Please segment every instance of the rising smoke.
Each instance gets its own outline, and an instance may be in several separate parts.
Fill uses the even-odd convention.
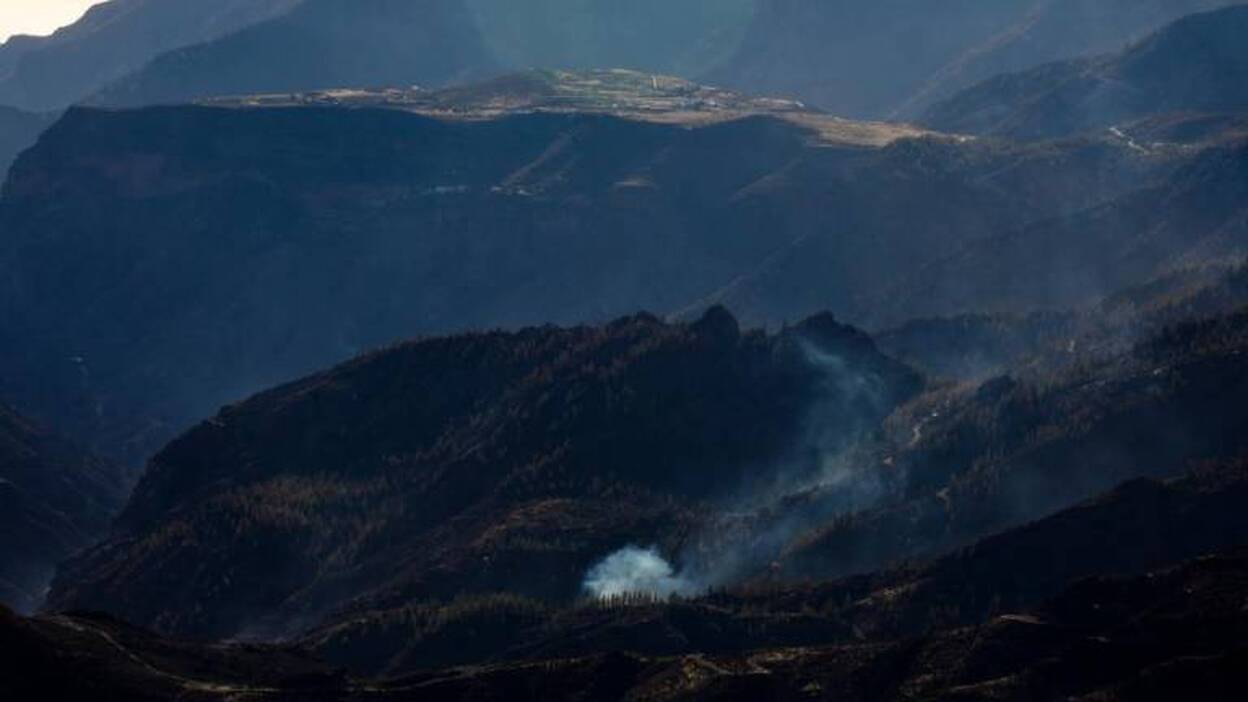
[[[584,590],[595,599],[608,599],[629,594],[642,594],[660,597],[693,594],[696,589],[693,582],[676,575],[672,566],[661,556],[655,547],[644,549],[630,545],[612,554],[589,570],[584,580]]]
[[[790,451],[758,472],[768,477],[744,489],[721,505],[721,517],[696,537],[680,558],[681,567],[678,571],[655,548],[643,549],[631,545],[610,555],[589,570],[582,586],[589,595],[603,600],[630,593],[662,597],[700,594],[712,588],[727,586],[767,567],[795,537],[840,515],[870,507],[885,499],[896,476],[884,477],[875,463],[858,449],[893,405],[883,379],[876,374],[854,370],[844,359],[804,339],[797,340],[803,362],[816,371],[817,394]]]

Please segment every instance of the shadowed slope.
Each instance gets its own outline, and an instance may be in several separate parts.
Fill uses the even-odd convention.
[[[217,38],[242,28],[287,12],[303,0],[111,0],[96,4],[77,22],[48,37],[16,36],[0,46],[0,103],[35,111],[59,110],[87,97],[109,83],[139,69],[151,59],[164,52]]]
[[[454,337],[400,345],[233,406],[174,442],[156,457],[119,522],[115,538],[62,573],[51,606],[101,608],[166,631],[205,636],[296,630],[335,609],[503,590],[558,600],[576,597],[590,562],[630,542],[680,545],[712,498],[730,496],[748,483],[771,480],[782,460],[814,473],[820,465],[787,460],[790,451],[802,454],[802,423],[813,406],[831,433],[875,422],[918,388],[916,376],[877,353],[870,339],[823,316],[775,336],[738,332],[735,319],[715,309],[695,325],[666,325],[646,316],[623,319],[602,328],[542,329]],[[836,365],[810,360],[810,352],[837,358]],[[860,382],[874,390],[865,394],[846,389]]]
[[[1248,50],[1241,39],[1248,30],[1248,7],[1238,6],[1183,18],[1120,53],[1051,64],[1028,71],[994,77],[934,106],[921,120],[936,129],[1028,139],[1048,138],[1113,127],[1126,128],[1128,123],[1153,115],[1175,112],[1213,113],[1248,111]]]
[[[440,85],[492,72],[496,66],[463,0],[307,0],[289,13],[211,42],[167,53],[91,98],[93,103],[109,105],[141,105],[177,103],[215,95],[266,92],[284,92],[346,87]]]
[[[57,563],[102,537],[111,519],[120,508],[127,487],[120,471],[105,462],[89,456],[77,448],[37,427],[5,406],[0,405],[0,602],[21,611],[31,611],[40,604]]]

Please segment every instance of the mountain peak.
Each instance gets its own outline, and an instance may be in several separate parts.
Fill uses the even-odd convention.
[[[714,305],[706,310],[702,316],[693,326],[694,332],[700,336],[729,341],[735,340],[740,334],[739,322],[729,310],[721,305]]]

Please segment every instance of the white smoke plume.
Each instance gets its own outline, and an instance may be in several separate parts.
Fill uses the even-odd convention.
[[[692,582],[676,574],[673,568],[654,547],[644,549],[630,545],[610,555],[589,570],[585,578],[583,587],[588,594],[597,599],[608,599],[625,595],[639,594],[663,598],[671,596],[692,594],[696,588]]]
[[[710,589],[728,586],[770,567],[792,539],[839,516],[871,507],[885,499],[904,476],[894,471],[885,476],[873,453],[856,450],[872,434],[891,407],[886,381],[875,373],[856,370],[843,358],[801,338],[798,348],[805,362],[816,371],[816,398],[807,411],[790,447],[756,471],[754,479],[720,502],[721,518],[710,522],[678,556],[679,570],[663,558],[656,548],[642,549],[633,545],[611,554],[588,571],[582,584],[586,593],[600,600],[635,594],[663,597],[674,595],[695,596]]]

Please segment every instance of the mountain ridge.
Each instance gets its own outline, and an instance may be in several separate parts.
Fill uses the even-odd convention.
[[[695,317],[711,304],[724,303],[750,325],[776,325],[834,306],[844,319],[868,328],[899,324],[910,317],[966,310],[966,290],[930,288],[930,276],[950,265],[958,273],[940,278],[972,289],[1015,259],[978,264],[983,246],[1003,240],[1037,245],[1027,234],[1045,224],[1070,232],[1083,218],[1137,201],[1163,208],[1173,235],[1159,238],[1158,255],[1174,253],[1222,223],[1191,211],[1196,202],[1141,191],[1200,161],[1230,179],[1210,197],[1233,198],[1233,172],[1216,165],[1232,145],[1177,147],[1144,157],[1119,139],[1083,140],[1052,146],[953,138],[896,125],[846,122],[787,101],[754,98],[633,72],[577,73],[546,72],[442,91],[354,91],[230,99],[201,105],[120,110],[72,108],[16,163],[0,202],[0,220],[8,233],[0,252],[10,291],[0,307],[11,336],[6,397],[102,452],[138,464],[175,433],[225,403],[375,346],[417,334],[455,332],[466,328],[599,321],[640,308]],[[1061,288],[1047,257],[1027,256],[1040,281],[1012,275],[1009,312],[1111,292],[1113,285]],[[1102,267],[1125,239],[1122,227],[1108,228],[1089,264]],[[1113,283],[1141,283],[1157,271],[1142,264]],[[90,364],[89,384],[63,359],[76,357]],[[115,329],[118,321],[137,346],[99,329]],[[1173,193],[1191,192],[1194,183],[1173,180]]]
[[[302,0],[291,11],[213,41],[163,54],[136,72],[109,85],[89,99],[93,105],[132,106],[179,103],[213,95],[379,86],[442,85],[498,72],[498,66],[463,0],[428,0],[417,7],[407,0]],[[265,60],[276,51],[281,52],[281,62]]]
[[[33,145],[39,133],[54,121],[51,116],[27,112],[21,110],[0,106],[0,179],[6,178],[8,170],[21,151]]]
[[[1248,8],[1238,5],[1180,19],[1121,52],[1042,66],[1025,72],[992,78],[932,107],[921,121],[935,128],[1024,139],[1054,138],[1093,130],[1121,127],[1147,117],[1174,112],[1214,114],[1243,112],[1248,106],[1248,96],[1242,88],[1248,72],[1248,57],[1238,39],[1248,25]]]
[[[265,627],[280,612],[308,622],[364,603],[504,590],[551,600],[575,599],[591,562],[635,539],[677,545],[714,501],[782,475],[776,463],[802,474],[818,471],[817,456],[831,452],[917,390],[920,380],[907,368],[879,354],[870,338],[823,315],[772,336],[739,330],[732,316],[716,308],[692,325],[668,325],[644,314],[600,327],[544,328],[434,339],[390,348],[231,407],[171,443],[151,464],[106,543],[61,571],[49,602],[51,607],[104,609],[164,631],[219,638]],[[810,439],[802,433],[802,419],[813,411],[828,428]]]
[[[845,116],[863,119],[915,119],[937,101],[997,74],[1029,69],[1045,63],[1113,50],[1187,14],[1224,7],[1236,0],[957,0],[936,6],[917,0],[886,0],[867,3],[819,3],[806,0],[763,0],[738,51],[706,74],[707,81],[751,91],[783,93]]]
[[[288,11],[303,0],[228,0],[206,3],[193,0],[113,0],[93,5],[80,20],[48,37],[15,37],[0,46],[0,103],[39,112],[60,110],[86,97],[105,85],[136,69],[165,50],[197,43]]]

